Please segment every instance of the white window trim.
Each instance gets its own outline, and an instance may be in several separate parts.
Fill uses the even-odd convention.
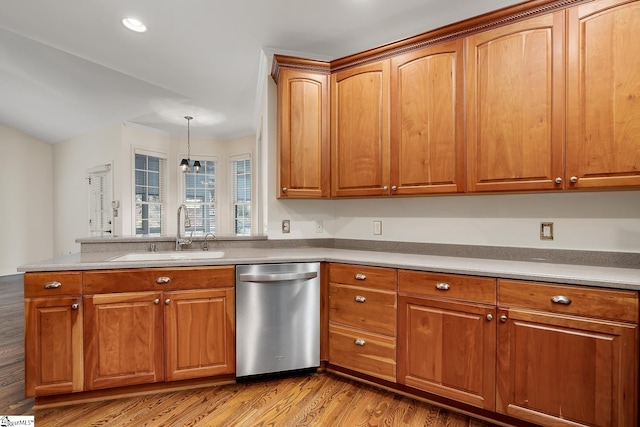
[[[132,150],[131,159],[131,235],[135,237],[136,235],[136,211],[135,207],[136,203],[135,196],[136,198],[135,159],[135,155],[138,154],[161,158],[165,160],[166,164],[164,174],[165,189],[164,187],[165,195],[164,208],[161,215],[161,223],[166,225],[166,213],[168,208],[169,176],[169,166],[168,155],[166,152],[156,151],[134,146]],[[168,228],[165,226],[161,233],[162,234],[166,234]]]
[[[216,234],[219,234],[220,228],[220,185],[220,164],[219,157],[214,155],[193,155],[192,162],[196,160],[203,161],[211,161],[215,163],[215,177],[216,181],[215,192],[215,226]],[[185,195],[185,173],[183,173],[178,165],[176,168],[178,174],[177,197],[177,207],[184,203]],[[187,158],[187,153],[177,155],[179,159]]]
[[[250,160],[251,171],[250,169],[251,179],[250,183],[251,187],[251,201],[250,205],[251,213],[251,229],[250,233],[252,236],[255,232],[256,226],[255,203],[256,198],[255,195],[255,163],[253,160],[251,153],[242,153],[240,154],[228,156],[227,178],[228,182],[228,197],[227,208],[229,217],[228,219],[229,235],[235,235],[235,216],[232,211],[233,197],[235,189],[233,187],[234,180],[232,175],[233,169],[231,166],[232,162],[235,162],[243,160]]]

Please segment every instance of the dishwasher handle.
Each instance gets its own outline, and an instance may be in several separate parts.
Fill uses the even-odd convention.
[[[239,277],[240,281],[245,282],[272,282],[289,281],[305,279],[310,279],[314,278],[318,276],[318,271],[311,271],[310,272],[292,273],[265,273],[263,274],[259,273],[255,274],[251,273],[240,274]]]

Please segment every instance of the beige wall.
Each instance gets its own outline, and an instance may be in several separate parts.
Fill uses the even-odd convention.
[[[52,146],[4,125],[0,124],[0,200],[2,205],[0,216],[0,276],[16,274],[18,265],[50,258],[53,250],[53,222],[52,207],[53,193]]]

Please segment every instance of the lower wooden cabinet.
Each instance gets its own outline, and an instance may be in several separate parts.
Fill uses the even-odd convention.
[[[497,411],[544,426],[636,426],[638,398],[638,296],[636,292],[582,288],[505,280],[499,282],[497,391]],[[589,312],[589,317],[574,315]],[[618,316],[624,321],[608,320]]]
[[[330,264],[329,269],[329,363],[392,382],[396,382],[396,357],[397,273],[395,269],[339,264]]]
[[[172,381],[235,373],[235,316],[234,267],[211,267],[207,268],[147,269],[86,272],[85,289],[102,291],[111,287],[119,291],[112,293],[100,293],[85,296],[84,350],[85,354],[85,386],[87,390],[100,389],[165,381]],[[139,292],[126,292],[136,288],[147,290]]]
[[[235,373],[235,295],[234,288],[220,289],[164,292],[165,310],[164,316],[165,332],[165,377],[166,381]]]
[[[85,296],[85,325],[84,336],[86,389],[90,390],[155,382],[164,380],[163,363],[163,345],[162,330],[163,308],[161,304],[162,292],[145,292],[116,293]]]
[[[447,275],[408,271],[399,271],[398,276],[399,297],[398,302],[398,383],[489,410],[495,410],[496,325],[495,317],[496,311],[495,304],[481,304],[467,301],[481,295],[490,302],[495,302],[495,279]]]
[[[31,397],[74,392],[83,390],[83,314],[81,293],[82,289],[82,272],[48,272],[46,273],[25,273],[24,278],[24,298],[25,392],[26,397]]]
[[[74,392],[83,390],[83,343],[82,339],[83,317],[80,305],[81,297],[58,297],[54,298],[38,298],[25,300],[25,396],[30,397]]]

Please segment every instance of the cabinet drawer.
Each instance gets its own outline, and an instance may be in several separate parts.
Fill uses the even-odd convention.
[[[330,264],[330,282],[387,290],[395,291],[397,287],[397,273],[395,269],[376,267],[369,267],[353,265],[337,264]]]
[[[638,293],[630,291],[602,289],[563,285],[558,285],[510,280],[498,280],[498,299],[500,307],[510,308],[514,307],[587,317],[638,323]]]
[[[84,294],[169,290],[200,289],[226,287],[233,287],[235,283],[235,272],[233,266],[215,266],[217,267],[175,268],[129,269],[102,271],[91,271],[85,272],[84,281]]]
[[[367,330],[378,333],[392,336],[396,335],[396,292],[375,290],[359,287],[342,285],[330,282],[329,297],[329,320],[332,322]]]
[[[438,297],[479,303],[492,304],[496,304],[496,279],[472,276],[467,276],[403,270],[398,270],[398,288],[399,292],[418,295]]]
[[[82,295],[82,272],[47,272],[45,273],[24,273],[24,298],[41,297],[64,295]]]
[[[355,329],[329,324],[329,362],[335,365],[394,382],[396,381],[396,339],[385,336],[363,332]]]

